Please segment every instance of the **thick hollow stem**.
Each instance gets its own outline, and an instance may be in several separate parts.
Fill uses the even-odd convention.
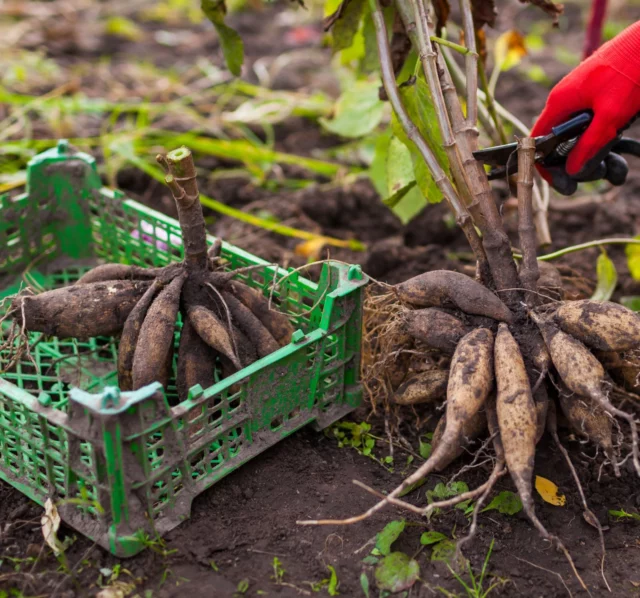
[[[536,147],[534,138],[527,137],[520,140],[518,144],[518,175],[517,188],[519,224],[518,229],[521,249],[523,257],[520,276],[523,286],[527,291],[527,304],[533,307],[537,301],[537,282],[540,277],[536,253],[536,233],[533,218],[532,200],[533,192],[533,177]]]
[[[403,104],[398,89],[392,66],[386,26],[379,4],[378,0],[369,0],[376,33],[383,85],[393,108],[408,138],[413,142],[433,176],[434,181],[448,203],[470,244],[479,265],[480,272],[488,272],[487,260],[480,241],[468,212],[426,141],[412,121]]]
[[[167,153],[166,160],[171,174],[167,176],[166,181],[171,190],[177,205],[179,220],[181,226],[185,251],[185,265],[188,270],[207,270],[207,251],[206,230],[202,208],[199,198],[199,192],[196,179],[196,172],[192,154],[185,146]]]
[[[471,111],[474,121],[465,120],[465,125],[455,137],[458,141],[457,148],[461,156],[464,175],[473,199],[469,209],[475,223],[483,235],[483,245],[495,284],[498,289],[516,289],[520,287],[520,283],[512,256],[508,237],[505,232],[491,188],[482,164],[474,159],[472,153],[477,147],[476,110],[472,107]],[[424,0],[412,0],[415,12],[417,39],[419,44],[418,51],[438,113],[443,139],[447,138],[445,132],[452,135],[451,124],[445,110],[445,118],[441,117],[438,106],[445,107],[445,103],[436,66],[435,57],[429,36],[428,17]],[[520,295],[519,291],[509,291],[504,297],[508,304],[514,305],[519,302]],[[470,3],[461,1],[461,12],[467,13],[464,18],[473,28]],[[453,96],[448,96],[454,112],[453,120],[459,120],[457,108],[453,108]],[[464,40],[471,56],[474,54],[468,40]],[[473,34],[471,43],[475,45],[475,38]],[[441,68],[446,68],[445,63],[441,62]]]
[[[539,245],[547,245],[552,242],[547,217],[548,210],[549,184],[541,178],[542,192],[538,190],[537,186],[534,186],[533,211]],[[451,57],[446,48],[442,54],[450,77],[458,93],[465,94],[467,88],[462,71]],[[491,141],[495,144],[502,143],[493,123],[490,114],[484,104],[480,103],[478,107],[478,117]],[[499,116],[512,124],[523,135],[528,136],[530,131],[522,122],[491,97],[492,105],[495,109],[495,119]],[[478,99],[487,101],[487,96],[482,90],[477,90]]]

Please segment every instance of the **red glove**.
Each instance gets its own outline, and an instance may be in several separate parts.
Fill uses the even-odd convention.
[[[618,131],[626,127],[640,110],[640,20],[603,46],[572,71],[555,86],[549,95],[545,108],[533,127],[532,136],[549,134],[552,128],[580,111],[591,110],[594,114],[593,120],[569,155],[565,166],[567,175],[577,176],[592,158],[618,135]],[[543,168],[539,167],[540,174],[552,184],[552,175]]]

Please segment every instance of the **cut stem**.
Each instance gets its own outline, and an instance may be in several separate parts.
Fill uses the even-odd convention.
[[[168,165],[170,172],[164,179],[170,188],[176,202],[185,251],[185,266],[188,271],[207,269],[207,251],[206,230],[196,177],[196,171],[191,151],[184,146],[168,153],[165,157],[158,160],[162,165]]]
[[[518,229],[521,249],[523,258],[520,276],[523,286],[528,292],[526,297],[528,305],[532,307],[537,303],[537,282],[540,276],[536,254],[536,232],[533,220],[532,198],[533,194],[533,176],[536,150],[535,139],[527,136],[518,142],[518,178],[517,187],[519,224]]]

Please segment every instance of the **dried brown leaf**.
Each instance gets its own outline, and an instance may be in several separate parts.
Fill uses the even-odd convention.
[[[442,32],[442,28],[446,25],[450,12],[450,6],[448,0],[433,0],[433,5],[436,17],[436,28],[435,26],[436,35],[440,36]]]
[[[480,29],[486,24],[492,27],[494,26],[497,15],[497,11],[495,3],[495,0],[472,0],[472,11],[474,23],[476,30]]]
[[[564,12],[564,4],[557,4],[551,0],[519,0],[523,3],[530,3],[538,7],[542,10],[547,14],[553,18],[554,25],[557,25],[559,16]]]

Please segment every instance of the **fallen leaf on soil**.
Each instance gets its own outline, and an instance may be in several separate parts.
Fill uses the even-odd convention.
[[[429,531],[425,532],[421,535],[420,542],[423,545],[428,545],[435,544],[447,538],[443,533],[435,531]]]
[[[380,590],[387,590],[394,593],[411,588],[419,576],[420,572],[420,568],[418,562],[401,552],[394,552],[384,558],[375,571],[376,584]]]
[[[536,476],[535,485],[536,489],[543,500],[548,503],[557,506],[564,506],[566,502],[566,497],[558,491],[558,487],[556,484],[549,480],[540,476]]]
[[[494,497],[490,504],[485,507],[481,512],[485,512],[491,510],[498,510],[500,514],[514,515],[522,510],[522,503],[519,497],[511,491],[504,491]]]
[[[597,529],[599,528],[599,523],[595,517],[593,513],[587,511],[583,511],[583,517],[588,524]],[[608,526],[600,526],[603,531],[610,529]]]
[[[381,554],[385,556],[390,554],[391,550],[391,546],[397,539],[405,528],[406,520],[396,520],[398,521],[393,521],[387,524],[383,530],[377,534],[375,547],[379,550]]]
[[[319,237],[300,243],[295,247],[294,252],[297,255],[316,261],[320,259],[322,250],[326,244],[325,238]]]
[[[63,547],[57,536],[57,532],[60,526],[60,517],[56,507],[50,497],[45,501],[45,512],[41,519],[41,524],[43,536],[46,543],[53,551],[56,556],[63,552]]]

